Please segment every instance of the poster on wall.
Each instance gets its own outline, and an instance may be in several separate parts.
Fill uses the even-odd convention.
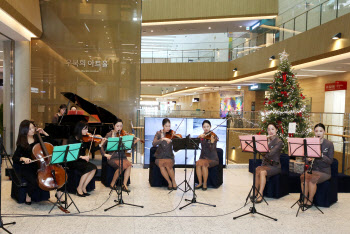
[[[235,92],[224,92],[220,93],[220,117],[226,117],[228,113],[234,114],[235,115],[239,115],[243,114],[243,93],[238,91],[233,91]]]

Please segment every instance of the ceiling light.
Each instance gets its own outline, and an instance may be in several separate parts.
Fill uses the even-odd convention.
[[[231,71],[236,72],[237,70],[237,68],[235,68]]]
[[[100,13],[101,13],[101,10],[97,11]]]
[[[238,26],[241,28],[242,28],[242,26]]]
[[[150,31],[153,32],[153,30]]]
[[[334,40],[336,40],[341,38],[341,33],[338,33],[331,38]]]
[[[208,27],[209,31],[211,28],[212,27]]]
[[[135,17],[134,16],[133,21],[137,21],[137,18]]]
[[[273,56],[270,57],[269,60],[274,60],[275,58],[274,54]]]

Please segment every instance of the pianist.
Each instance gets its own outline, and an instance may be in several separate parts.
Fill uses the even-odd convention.
[[[66,104],[61,104],[58,110],[58,113],[55,114],[52,119],[52,123],[57,123],[59,122],[59,118],[62,117],[65,113],[67,108]]]

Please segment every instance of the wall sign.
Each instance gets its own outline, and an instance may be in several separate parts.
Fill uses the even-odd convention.
[[[325,91],[332,91],[343,90],[347,90],[347,81],[337,81],[334,83],[329,83],[325,84]]]

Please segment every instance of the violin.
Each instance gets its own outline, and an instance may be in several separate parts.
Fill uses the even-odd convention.
[[[135,135],[131,133],[129,133],[123,130],[117,132],[116,137],[125,136],[127,135],[131,135],[135,137]],[[142,143],[145,143],[145,141],[140,139],[141,144]]]
[[[182,135],[180,134],[175,134],[175,131],[170,129],[170,131],[165,133],[164,136],[164,137],[169,139],[178,138],[182,138]]]
[[[103,137],[100,135],[94,135],[90,133],[86,133],[88,134],[82,136],[83,143],[84,142],[91,142],[100,143],[102,141]]]
[[[36,133],[39,139],[39,143],[34,146],[32,150],[32,159],[37,161],[39,168],[37,172],[38,179],[38,183],[39,187],[43,190],[48,191],[61,188],[65,183],[68,177],[65,175],[65,171],[61,165],[54,164],[50,164],[50,158],[53,152],[53,145],[49,143],[43,141],[38,131]]]
[[[214,132],[210,131],[209,133],[205,134],[205,135],[204,139],[211,140],[211,137],[214,136],[214,138],[217,138],[217,136]]]

